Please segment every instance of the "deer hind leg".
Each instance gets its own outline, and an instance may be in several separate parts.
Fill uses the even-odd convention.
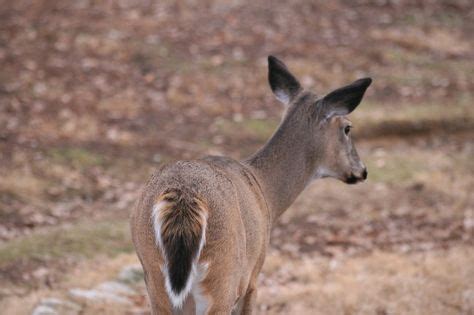
[[[241,297],[234,307],[233,312],[232,310],[232,315],[246,315],[253,314],[256,306],[256,300],[257,292],[255,288],[255,286],[250,286],[252,287],[249,287],[245,295]]]
[[[193,288],[193,292],[196,304],[196,314],[217,315],[232,314],[238,296],[237,292],[238,284],[236,273],[230,272],[230,269],[223,270],[222,266],[225,265],[225,261],[221,261],[219,265],[214,269],[210,266],[208,275],[198,284],[198,291]]]
[[[153,314],[158,314],[171,315],[173,314],[171,305],[168,298],[167,293],[164,287],[164,280],[161,273],[159,266],[152,264],[144,265],[143,263],[143,267],[145,272],[145,280],[148,293],[148,298],[151,308]]]
[[[192,315],[199,314],[195,312],[195,306],[194,299],[192,295],[188,295],[185,299],[181,308],[178,308],[172,307],[172,314],[175,315]]]
[[[225,288],[221,286],[216,286],[210,290],[206,290],[204,286],[203,286],[197,290],[193,290],[193,296],[195,303],[195,309],[197,315],[216,315],[231,314],[233,307],[232,298],[228,296],[229,288]],[[220,293],[219,290],[223,290]]]
[[[253,314],[254,310],[255,310],[256,304],[257,291],[254,285],[252,285],[248,290],[243,300],[242,311],[240,314],[245,315]]]

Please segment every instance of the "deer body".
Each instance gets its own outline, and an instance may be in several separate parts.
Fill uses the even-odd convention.
[[[349,113],[357,106],[371,79],[359,80],[347,87],[335,91],[320,100],[314,94],[304,91],[282,62],[273,57],[269,57],[269,79],[271,87],[277,98],[287,105],[286,113],[277,131],[262,149],[244,161],[237,161],[229,158],[213,156],[191,161],[181,161],[161,167],[150,179],[144,190],[131,219],[132,237],[137,253],[145,272],[145,278],[153,314],[251,314],[255,303],[257,277],[263,264],[272,226],[277,218],[286,210],[311,180],[323,177],[336,177],[350,184],[366,178],[367,173],[346,132],[350,122],[343,116]]]

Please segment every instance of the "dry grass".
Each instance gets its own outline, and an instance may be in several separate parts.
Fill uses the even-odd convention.
[[[470,247],[456,247],[448,250],[411,254],[376,252],[364,257],[355,257],[329,260],[318,257],[304,257],[300,259],[288,258],[275,251],[270,253],[264,267],[264,276],[259,294],[260,314],[469,314],[474,313],[474,249]]]

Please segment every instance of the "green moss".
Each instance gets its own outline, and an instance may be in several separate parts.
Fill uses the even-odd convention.
[[[104,158],[100,155],[96,153],[86,149],[77,147],[61,147],[59,148],[53,148],[48,151],[48,154],[54,162],[70,165],[80,169],[104,164]]]
[[[130,240],[128,224],[125,220],[117,221],[93,222],[83,223],[69,227],[54,228],[42,233],[38,233],[30,236],[22,237],[0,245],[0,266],[9,264],[19,260],[72,257],[85,258],[89,258],[98,255],[114,256],[123,252],[131,252],[133,248]]]
[[[406,159],[399,157],[392,157],[385,159],[383,166],[378,165],[377,161],[369,159],[369,160],[363,162],[366,162],[369,172],[369,180],[377,182],[400,183],[404,183],[409,182],[415,179],[416,175],[424,170],[422,161],[419,161],[410,159]]]

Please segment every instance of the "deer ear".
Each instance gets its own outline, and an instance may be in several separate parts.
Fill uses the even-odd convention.
[[[353,111],[357,107],[361,101],[366,90],[373,80],[370,78],[364,78],[355,81],[351,84],[333,91],[327,95],[321,100],[323,104],[326,118],[334,116],[342,116],[347,115]]]
[[[284,63],[275,57],[270,55],[268,58],[268,78],[270,86],[274,94],[279,101],[286,105],[288,105],[301,88],[300,84],[297,80],[290,72]]]

